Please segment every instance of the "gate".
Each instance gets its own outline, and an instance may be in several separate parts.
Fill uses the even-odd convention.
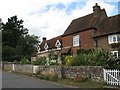
[[[104,73],[104,80],[107,84],[111,85],[120,86],[120,70],[116,69],[103,69]]]

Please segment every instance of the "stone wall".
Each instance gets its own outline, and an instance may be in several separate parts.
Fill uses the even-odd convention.
[[[18,72],[27,73],[34,74],[49,75],[53,75],[51,76],[57,75],[59,79],[60,78],[63,78],[72,79],[76,77],[83,76],[81,77],[86,77],[92,80],[97,81],[102,81],[103,79],[103,67],[99,66],[52,66],[38,65],[34,65],[28,64],[30,65],[13,64],[4,64],[3,67],[4,65],[4,69]]]
[[[60,78],[62,77],[61,74],[62,76],[61,71],[61,66],[43,66],[45,65],[41,66],[40,64],[39,69],[39,73],[43,75],[47,74],[50,75],[54,75],[52,76],[57,75],[59,79]]]
[[[3,66],[2,67],[6,70],[11,70],[12,72],[13,68],[13,64],[11,63],[5,63],[1,65]]]
[[[5,63],[1,66],[3,66],[3,69],[11,71],[13,71],[25,73],[31,73],[32,75],[33,71],[33,65],[29,64],[30,65],[19,64]]]
[[[103,77],[103,68],[100,66],[67,66],[63,67],[63,71],[62,69],[63,72],[62,72],[64,76],[64,77],[69,78],[73,78],[81,76],[86,77],[92,80],[99,81],[101,81]]]
[[[31,73],[32,75],[33,71],[33,65],[29,64],[28,65],[20,64],[14,64],[14,71],[18,72],[27,73]]]

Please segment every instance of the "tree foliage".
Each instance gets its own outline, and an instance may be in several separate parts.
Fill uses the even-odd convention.
[[[3,60],[11,61],[9,60],[13,59],[14,62],[15,59],[19,59],[19,60],[24,57],[30,58],[31,55],[36,52],[36,46],[39,42],[38,38],[40,37],[34,35],[30,35],[28,34],[28,30],[29,29],[25,28],[24,29],[23,20],[19,19],[21,20],[18,20],[17,16],[14,16],[7,19],[9,20],[4,24],[3,22],[2,33],[2,56]],[[13,58],[10,58],[11,57]]]

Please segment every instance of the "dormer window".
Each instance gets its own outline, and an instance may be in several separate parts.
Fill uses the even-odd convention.
[[[45,50],[49,50],[47,49],[49,48],[47,43],[45,43],[44,48]]]
[[[61,44],[59,40],[57,40],[55,46],[55,47],[60,48],[61,46]]]

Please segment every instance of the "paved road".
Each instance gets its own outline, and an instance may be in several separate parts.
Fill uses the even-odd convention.
[[[7,72],[3,71],[2,74],[2,88],[70,88],[66,86],[64,85],[63,85],[53,82],[42,80],[36,78],[23,75],[15,74],[17,73]]]

